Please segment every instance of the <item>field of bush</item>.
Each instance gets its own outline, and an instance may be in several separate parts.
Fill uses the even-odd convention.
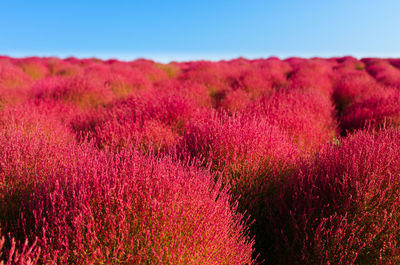
[[[283,60],[275,58],[253,60],[239,59],[215,62],[202,61],[162,64],[142,59],[129,62],[93,59],[24,58],[19,59],[2,56],[0,60],[0,264],[168,264],[172,265],[207,264],[243,265],[252,264],[400,264],[400,59],[367,58],[359,60],[352,57],[321,59],[290,58]]]

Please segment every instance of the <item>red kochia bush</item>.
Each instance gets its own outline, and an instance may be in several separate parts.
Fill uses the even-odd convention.
[[[1,260],[22,262],[31,260],[33,264],[51,263],[64,264],[213,264],[252,264],[251,254],[253,242],[249,240],[242,215],[236,214],[236,204],[232,199],[227,187],[222,187],[220,181],[214,182],[215,177],[209,174],[207,170],[199,170],[193,165],[175,163],[172,158],[154,158],[141,156],[138,152],[132,150],[114,155],[104,152],[99,152],[89,144],[76,145],[72,143],[56,142],[41,132],[40,126],[34,130],[28,131],[16,125],[10,130],[2,128],[0,135],[1,164],[0,185],[0,225],[6,241],[0,236]],[[30,240],[28,244],[23,244],[26,238]],[[19,252],[13,256],[15,247]],[[13,243],[13,236],[17,243]]]
[[[270,239],[264,228],[265,222],[265,205],[264,198],[272,195],[280,182],[284,181],[294,166],[298,153],[297,149],[290,139],[287,134],[283,133],[278,126],[271,124],[264,118],[238,114],[231,116],[208,111],[193,116],[189,122],[182,139],[182,146],[186,152],[195,157],[199,156],[208,161],[212,162],[212,170],[222,173],[226,183],[230,183],[233,194],[239,198],[239,209],[243,212],[247,212],[255,222],[251,227],[252,234],[255,236],[257,253],[263,250],[263,242]],[[260,253],[263,259],[269,259],[264,253]]]
[[[391,64],[392,65],[397,68],[400,69],[400,59],[396,58],[397,59],[388,59],[388,60]]]
[[[83,108],[93,107],[110,102],[114,96],[111,90],[102,82],[93,77],[82,75],[71,77],[50,77],[39,81],[34,84],[31,90],[33,97],[39,100],[47,99],[64,101]]]
[[[9,59],[4,58],[0,60],[0,108],[4,105],[10,104],[14,104],[22,102],[26,99],[27,89],[32,82],[31,78],[25,73]]]
[[[128,65],[123,68],[117,67],[112,67],[107,65],[101,64],[95,64],[88,67],[84,69],[84,75],[88,78],[93,79],[98,81],[98,85],[104,86],[106,88],[112,91],[113,94],[118,98],[125,97],[140,90],[144,90],[152,88],[152,83],[149,79],[145,77],[143,73],[136,69],[131,69]]]
[[[193,156],[200,156],[212,161],[212,169],[225,172],[230,177],[239,177],[239,179],[229,179],[235,186],[252,185],[253,181],[257,182],[256,178],[247,179],[248,175],[243,173],[264,171],[268,172],[273,167],[277,168],[284,167],[293,162],[297,154],[297,150],[286,134],[281,131],[278,127],[271,124],[265,119],[238,114],[231,117],[225,114],[221,114],[211,111],[204,111],[196,114],[188,122],[187,128],[183,135],[181,148],[183,148]]]
[[[264,117],[272,124],[279,126],[285,132],[291,136],[300,149],[310,151],[330,141],[336,134],[336,123],[334,117],[334,108],[329,98],[315,90],[308,90],[292,89],[288,91],[281,91],[264,97],[250,105],[244,112],[249,116],[258,115]]]
[[[0,89],[11,89],[26,88],[31,82],[31,78],[21,69],[10,60],[5,59],[1,59],[0,62]]]
[[[253,101],[263,96],[273,93],[277,90],[289,86],[287,76],[291,70],[291,68],[288,63],[274,58],[270,58],[266,60],[256,60],[250,61],[242,59],[229,62],[230,70],[229,74],[226,74],[226,79],[229,85],[229,89],[226,89],[222,95],[219,105],[219,107],[231,113],[243,110]]]
[[[334,70],[342,74],[349,73],[349,72],[362,71],[365,69],[365,64],[361,61],[355,58],[350,56],[348,56],[344,57],[336,58],[338,65],[334,66]]]
[[[250,68],[250,70],[245,71],[236,77],[236,81],[235,86],[232,87],[232,90],[226,91],[225,94],[220,103],[221,107],[231,112],[239,111],[243,109],[249,105],[251,101],[255,100],[265,95],[272,94],[275,90],[285,86],[287,86],[286,76],[281,72],[282,76],[278,76],[277,73],[272,73],[269,68]]]
[[[276,58],[249,60],[242,58],[229,61],[211,62],[207,61],[161,64],[143,59],[127,62],[117,60],[38,58],[15,59],[0,55],[0,264],[249,264],[264,260],[266,264],[400,264],[400,130],[400,59],[358,59],[350,57],[324,59]],[[338,138],[338,125],[343,136]]]
[[[400,134],[398,130],[391,129],[369,133],[361,131],[342,140],[337,144],[328,147],[317,154],[314,161],[300,166],[300,170],[293,177],[285,191],[282,191],[280,198],[271,204],[275,204],[274,209],[278,208],[274,215],[270,215],[270,220],[271,229],[275,231],[275,244],[271,252],[277,254],[275,258],[277,264],[397,264],[400,260],[400,214],[399,210],[400,204],[399,194],[400,188],[399,174],[400,170]]]
[[[133,70],[137,70],[143,73],[144,76],[154,82],[158,82],[169,78],[168,74],[159,67],[154,61],[143,59],[139,59],[134,61],[127,63]],[[116,65],[120,65],[122,64],[118,64]]]
[[[392,86],[398,88],[400,88],[400,70],[393,66],[388,60],[384,59],[367,58],[362,60],[366,65],[366,70],[378,81],[387,86]]]
[[[310,59],[302,62],[296,65],[293,70],[289,75],[289,80],[291,83],[291,87],[296,88],[310,88],[313,90],[318,90],[324,95],[329,98],[333,91],[333,81],[332,83],[333,73],[332,68],[335,64],[331,62],[318,59]]]
[[[213,101],[212,97],[210,97],[208,89],[205,85],[190,80],[186,81],[181,81],[174,79],[168,79],[154,84],[156,91],[161,91],[164,93],[179,95],[191,100],[194,105],[198,107],[206,107],[211,108],[213,105]]]
[[[349,71],[339,76],[337,81],[334,87],[333,98],[336,104],[336,108],[340,114],[348,107],[354,103],[359,102],[365,99],[374,94],[378,94],[383,92],[383,87],[378,84],[369,74],[364,71],[356,71],[352,70],[354,71]]]
[[[113,102],[106,108],[101,108],[84,115],[80,115],[72,122],[72,126],[79,136],[87,134],[90,138],[94,139],[99,147],[108,149],[117,150],[133,144],[139,148],[143,148],[149,150],[166,150],[175,145],[182,134],[184,129],[185,123],[195,110],[195,104],[190,100],[184,97],[165,91],[160,91],[154,90],[142,94],[129,97],[123,100],[118,100]]]
[[[32,57],[31,58],[27,58],[18,60],[17,64],[31,79],[35,80],[44,78],[45,76],[49,74],[49,71],[47,67],[40,58]]]
[[[49,70],[49,75],[54,76],[63,76],[65,77],[70,76],[74,76],[82,72],[82,66],[81,68],[79,64],[74,64],[70,62],[67,60],[62,60],[58,58],[53,57],[44,59],[43,60]]]
[[[343,129],[351,131],[364,128],[365,126],[369,126],[373,128],[378,128],[384,126],[389,126],[398,127],[400,123],[400,92],[396,89],[387,89],[369,97],[362,101],[354,104],[344,111],[341,120],[341,125]]]
[[[209,96],[210,96],[213,102],[213,106],[217,108],[221,106],[220,105],[221,101],[229,91],[237,89],[243,86],[240,81],[240,73],[243,68],[236,65],[231,65],[226,62],[215,63],[204,61],[198,62],[192,62],[188,64],[185,68],[184,72],[179,76],[179,81],[188,81],[196,83],[203,85],[207,88]]]

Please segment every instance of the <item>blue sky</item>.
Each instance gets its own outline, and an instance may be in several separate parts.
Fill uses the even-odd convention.
[[[140,1],[82,1],[0,1],[0,54],[20,57],[35,55],[41,56],[117,58],[127,60],[143,57],[159,61],[205,59],[228,59],[242,56],[250,58],[277,56],[283,58],[291,56],[309,57],[314,56],[326,57],[330,56],[351,55],[359,57],[371,56],[390,57],[400,57],[400,1],[392,0],[356,0],[306,1],[271,0],[189,1],[146,0]]]

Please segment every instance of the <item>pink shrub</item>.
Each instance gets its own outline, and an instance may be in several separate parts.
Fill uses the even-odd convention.
[[[287,62],[290,66],[290,67],[294,68],[298,68],[298,66],[306,61],[307,61],[307,59],[298,57],[290,57],[284,60],[284,62]]]
[[[5,89],[11,89],[24,88],[31,83],[31,81],[30,77],[26,74],[17,66],[11,62],[11,60],[2,59],[0,62],[0,88]]]
[[[26,74],[18,67],[12,63],[11,59],[1,59],[0,62],[0,109],[3,105],[10,104],[15,104],[23,102],[26,98],[26,88],[30,85],[32,81],[30,77]]]
[[[144,75],[138,71],[132,70],[129,75],[109,74],[106,79],[105,83],[113,92],[117,97],[125,97],[129,95],[134,93],[139,90],[146,90],[152,88],[152,84],[150,80],[144,77]]]
[[[82,116],[78,116],[72,123],[72,127],[79,135],[89,133],[89,137],[94,139],[99,147],[104,148],[110,148],[113,150],[119,150],[127,146],[135,145],[144,149],[167,150],[171,148],[176,144],[183,132],[186,120],[190,117],[195,110],[194,104],[189,100],[183,97],[163,92],[151,91],[140,96],[132,96],[122,100],[118,100],[109,105],[108,108],[101,108]],[[153,129],[148,127],[152,125],[156,126]]]
[[[260,115],[265,118],[271,123],[281,128],[285,132],[291,136],[300,149],[310,151],[330,141],[336,134],[337,126],[334,117],[334,110],[332,102],[317,90],[303,90],[293,89],[288,91],[280,91],[271,95],[264,97],[250,105],[245,112],[248,115]]]
[[[244,90],[240,89],[236,89],[238,90],[234,90],[227,93],[220,103],[220,107],[230,113],[234,113],[242,110],[246,108],[252,101],[250,94]]]
[[[332,68],[335,64],[325,61],[316,59],[312,59],[299,63],[289,75],[289,78],[292,88],[308,89],[317,90],[324,95],[328,97],[332,94],[333,90],[333,85],[332,81],[333,75]]]
[[[279,80],[274,80],[274,78],[270,72],[268,68],[264,69],[252,69],[244,73],[240,76],[240,80],[242,88],[250,94],[252,98],[256,98],[270,92],[272,90],[276,87],[282,86],[283,82],[282,80],[282,85]]]
[[[208,88],[209,95],[213,100],[213,107],[220,108],[231,111],[235,111],[245,107],[246,100],[240,103],[239,94],[246,98],[253,100],[258,98],[263,95],[270,93],[276,89],[288,85],[286,77],[291,68],[286,62],[271,58],[267,60],[251,61],[240,59],[227,62],[223,61],[218,63],[205,62],[200,62],[192,63],[182,68],[183,72],[180,76],[180,80],[188,80],[194,83],[202,84]]]
[[[36,247],[36,242],[29,246],[28,240],[27,242],[26,240],[21,250],[18,250],[16,246],[16,242],[13,238],[11,242],[11,247],[9,251],[8,252],[8,256],[6,260],[1,260],[1,258],[3,255],[2,251],[3,251],[5,240],[4,236],[2,237],[0,237],[0,264],[10,265],[15,264],[34,265],[38,263],[40,252],[40,248]],[[0,235],[1,236],[1,232]]]
[[[365,68],[365,64],[361,61],[353,57],[348,56],[346,57],[337,58],[336,60],[339,64],[334,67],[334,70],[342,74],[345,73],[359,71],[363,71]]]
[[[84,71],[84,75],[88,78],[96,80],[99,84],[97,85],[102,85],[113,92],[114,95],[118,98],[122,98],[134,93],[135,93],[139,90],[146,90],[152,88],[152,83],[149,79],[145,77],[143,73],[136,69],[132,69],[127,64],[124,68],[118,67],[113,67],[103,64],[98,64],[87,67]]]
[[[399,69],[400,69],[400,59],[396,58],[398,59],[388,59],[389,62],[395,67]]]
[[[23,225],[17,220],[26,218],[19,210],[29,199],[30,194],[33,192],[36,186],[45,183],[49,177],[56,176],[62,172],[61,166],[64,158],[64,153],[68,152],[68,143],[74,143],[73,137],[66,132],[64,126],[64,131],[49,117],[43,117],[36,113],[30,113],[24,114],[22,108],[13,110],[5,110],[0,121],[0,221],[0,226],[7,232],[12,232],[12,236],[22,243],[28,237],[27,230],[31,228],[31,222]],[[36,238],[30,238],[29,242],[32,243]],[[52,126],[48,127],[51,122]],[[14,250],[10,249],[10,253]]]
[[[1,165],[7,165],[2,172],[2,207],[6,207],[6,211],[1,211],[0,221],[6,232],[17,238],[17,247],[22,249],[20,253],[27,253],[25,248],[20,244],[26,236],[31,243],[37,237],[37,245],[41,249],[38,263],[82,264],[115,263],[142,264],[150,262],[156,264],[198,264],[204,262],[208,264],[252,264],[251,254],[253,242],[249,240],[242,215],[236,214],[236,208],[226,187],[222,189],[220,181],[214,182],[214,177],[205,170],[197,170],[194,165],[176,165],[172,159],[166,157],[161,159],[141,157],[136,151],[122,152],[117,155],[97,152],[90,144],[72,145],[55,145],[38,134],[33,137],[27,137],[21,132],[15,130],[0,136],[0,143],[2,151]],[[12,249],[5,249],[2,259],[11,260]],[[34,257],[37,253],[30,250],[33,254],[28,256]],[[15,243],[5,242],[7,246]]]
[[[212,97],[210,97],[208,88],[203,84],[188,80],[189,81],[179,81],[175,79],[170,79],[155,83],[154,85],[157,91],[163,91],[163,93],[175,93],[181,95],[186,98],[190,100],[198,107],[206,107],[211,108],[214,104]]]
[[[159,63],[155,64],[155,66],[163,71],[167,74],[168,78],[177,78],[181,73],[182,72],[179,64],[177,63],[172,63],[174,62],[166,64],[161,64]]]
[[[369,97],[374,94],[378,94],[383,92],[383,88],[369,75],[365,72],[361,71],[350,71],[346,73],[339,76],[335,86],[334,87],[333,98],[335,102],[336,107],[340,114],[347,108],[354,103],[359,102]]]
[[[359,59],[349,57],[322,59],[274,58],[251,60],[240,58],[234,60],[214,62],[205,61],[162,64],[143,59],[127,62],[117,60],[39,58],[15,59],[0,55],[0,264],[253,264],[257,262],[269,264],[398,264],[400,260],[400,183],[397,179],[400,171],[400,124],[399,59]],[[338,125],[342,131],[342,137],[338,137]]]
[[[154,62],[150,60],[140,59],[128,63],[128,64],[131,68],[132,69],[137,70],[143,73],[144,76],[153,82],[157,82],[168,79],[169,75]]]
[[[269,78],[272,82],[273,86],[278,88],[287,86],[287,77],[293,69],[289,63],[285,61],[283,61],[277,58],[272,57],[265,60],[259,59],[261,60],[253,60],[251,66],[257,69],[262,69],[268,76],[269,74]]]
[[[268,69],[272,76],[273,76],[278,80],[283,78],[283,79],[291,72],[292,68],[291,64],[287,61],[285,60],[281,60],[277,57],[270,57],[267,59],[256,59],[251,61],[252,65],[256,66],[257,67]]]
[[[43,61],[46,63],[48,70],[49,68],[49,73],[51,76],[55,75],[64,77],[73,76],[77,75],[82,72],[82,68],[79,65],[71,63],[66,60],[63,60],[53,57],[49,58],[47,58]]]
[[[230,91],[233,83],[236,83],[236,79],[231,77],[237,76],[231,71],[234,69],[225,63],[218,63],[220,64],[204,61],[199,62],[191,63],[180,77],[180,80],[189,81],[201,84],[207,87],[209,95],[213,100],[213,106],[217,108],[227,92]]]
[[[55,140],[59,140],[63,141],[67,140],[71,142],[75,141],[74,133],[67,128],[67,126],[71,119],[77,115],[78,110],[69,105],[65,105],[50,101],[37,103],[29,101],[25,103],[17,106],[7,106],[2,110],[0,112],[0,128],[14,128],[11,126],[16,126],[24,129],[28,133],[40,129],[42,133]],[[29,108],[29,112],[25,111]]]
[[[270,229],[275,232],[271,253],[276,253],[276,264],[302,264],[312,262],[312,264],[397,264],[400,258],[399,245],[400,234],[399,225],[400,216],[398,209],[400,205],[398,194],[400,187],[397,175],[400,169],[400,135],[398,130],[387,130],[370,133],[366,132],[359,132],[354,135],[350,135],[345,139],[341,139],[339,143],[328,147],[319,153],[312,162],[303,164],[300,171],[294,175],[292,180],[286,189],[282,191],[280,198],[270,204],[275,215],[270,214]]]
[[[362,101],[354,104],[352,106],[345,110],[341,119],[341,124],[343,129],[348,130],[362,129],[366,126],[370,126],[376,128],[383,126],[392,126],[397,127],[400,123],[400,92],[396,89],[388,89],[380,93],[377,93]]]
[[[214,170],[222,171],[229,175],[242,172],[256,172],[260,170],[268,171],[272,167],[277,167],[284,166],[290,161],[294,161],[297,153],[295,148],[287,136],[280,131],[278,127],[271,124],[265,119],[252,117],[245,115],[235,115],[231,117],[224,114],[220,115],[213,111],[209,112],[201,112],[194,116],[188,123],[187,128],[183,136],[182,143],[184,147],[192,156],[200,156],[211,160]],[[232,183],[240,182],[247,185],[256,179],[245,179],[247,174],[237,174],[243,179],[231,179]]]
[[[22,69],[30,78],[34,80],[41,79],[48,75],[49,71],[46,65],[45,66],[40,58],[32,57],[33,58],[28,58],[22,59],[17,62],[17,65],[22,68]]]
[[[291,142],[290,138],[277,127],[269,123],[266,119],[237,114],[231,117],[224,115],[220,116],[216,113],[204,112],[194,116],[187,127],[182,142],[184,149],[193,157],[201,157],[206,162],[211,161],[211,169],[222,174],[226,183],[230,183],[232,192],[239,200],[239,208],[242,212],[246,212],[254,222],[251,227],[252,233],[255,237],[256,249],[261,255],[262,259],[270,260],[263,252],[263,243],[269,235],[265,233],[265,203],[263,199],[275,193],[275,189],[281,185],[293,169],[298,153],[296,146]]]
[[[31,90],[33,97],[39,100],[44,100],[48,99],[55,100],[59,100],[71,103],[82,108],[88,108],[106,104],[114,98],[112,91],[107,87],[100,80],[82,75],[82,76],[69,77],[67,78],[57,76],[46,78],[35,83]]]
[[[387,60],[381,59],[365,59],[363,60],[367,65],[366,69],[375,79],[383,84],[383,85],[397,87],[395,88],[400,88],[400,70],[390,64],[391,63]]]

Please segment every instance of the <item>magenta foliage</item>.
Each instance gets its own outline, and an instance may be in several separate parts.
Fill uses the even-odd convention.
[[[133,143],[136,145],[148,148],[152,146],[156,149],[162,149],[172,147],[176,144],[183,132],[186,120],[190,117],[195,110],[194,105],[191,100],[174,94],[169,91],[163,91],[153,90],[146,93],[129,97],[127,99],[114,101],[106,108],[101,108],[84,115],[79,116],[72,122],[72,126],[79,135],[88,133],[90,138],[94,138],[99,147],[117,150]]]
[[[303,150],[312,150],[330,141],[336,134],[336,123],[334,115],[334,110],[332,102],[317,90],[307,90],[294,89],[287,91],[279,91],[271,95],[264,97],[250,105],[246,111],[250,115],[259,115],[266,118],[270,123],[279,127],[285,132],[290,135],[296,144]]]
[[[299,58],[238,59],[218,62],[201,61],[163,64],[144,59],[127,62],[111,60],[69,58],[65,59],[32,57],[19,59],[0,55],[0,263],[10,264],[252,264],[259,261],[268,264],[399,264],[400,217],[398,173],[400,169],[400,135],[398,129],[400,121],[400,66],[399,59],[357,59],[352,57],[303,59]]]
[[[366,69],[375,79],[383,84],[383,85],[397,87],[395,88],[400,88],[400,70],[393,66],[388,60],[383,59],[367,58],[369,59],[365,59],[361,60],[366,64]]]
[[[17,104],[22,102],[26,100],[27,94],[27,87],[32,83],[32,79],[22,70],[18,66],[14,64],[12,60],[8,58],[0,58],[0,108],[4,105],[13,104]]]
[[[334,102],[335,100],[337,110],[341,113],[347,108],[354,103],[359,102],[363,100],[374,94],[378,94],[383,92],[383,87],[379,86],[375,80],[369,75],[363,71],[347,71],[340,76],[334,88],[333,96]]]
[[[271,58],[267,60],[250,61],[247,67],[240,67],[242,68],[240,72],[237,76],[233,75],[230,76],[231,84],[231,89],[227,91],[221,101],[220,106],[230,112],[240,111],[247,107],[253,101],[263,96],[268,95],[279,89],[289,86],[287,76],[291,70],[289,64],[282,61]]]
[[[397,59],[392,58],[387,60],[395,67],[399,69],[400,69],[400,59],[396,58]]]
[[[265,205],[261,199],[273,192],[274,188],[290,173],[295,164],[298,154],[298,150],[288,135],[282,132],[278,126],[271,124],[266,118],[238,114],[230,116],[212,111],[204,111],[195,115],[188,123],[187,129],[183,135],[181,148],[191,156],[200,157],[211,163],[211,170],[221,173],[226,183],[230,184],[233,194],[238,198],[241,211],[246,211],[255,222],[251,227],[252,232],[256,239],[256,246],[258,251],[262,251],[266,234],[263,225],[263,220]],[[263,258],[269,257],[261,253]]]
[[[317,90],[321,92],[321,93],[329,98],[332,93],[333,81],[332,83],[333,75],[332,68],[335,64],[335,63],[318,59],[312,59],[300,63],[295,66],[293,71],[289,75],[289,79],[291,83],[291,87],[298,88]]]
[[[271,167],[277,167],[288,162],[293,162],[297,153],[297,149],[286,135],[280,131],[278,127],[273,125],[263,118],[256,118],[245,115],[238,114],[233,116],[229,116],[225,114],[219,114],[214,111],[204,111],[196,114],[189,121],[185,132],[182,139],[182,146],[193,156],[200,156],[211,160],[213,169],[220,171],[226,171],[230,173],[245,171],[254,171],[263,170],[267,171]],[[240,179],[231,181],[249,184],[254,179],[242,179],[248,176],[243,174]]]
[[[149,79],[153,82],[158,82],[169,78],[168,74],[157,64],[154,62],[150,60],[140,59],[127,63],[132,69],[140,71],[145,77]]]
[[[349,130],[361,129],[367,126],[374,128],[385,126],[392,126],[397,127],[400,123],[400,92],[396,89],[388,89],[380,93],[377,93],[369,97],[364,100],[354,104],[343,112],[343,115],[341,121],[342,128]]]
[[[51,57],[53,58],[48,58],[42,59],[49,70],[49,75],[52,76],[65,76],[63,77],[71,76],[69,77],[82,73],[82,69],[83,70],[79,64],[73,64],[73,60],[60,60],[62,59]]]
[[[283,188],[279,197],[275,200],[271,200],[269,206],[275,214],[269,216],[271,230],[275,232],[275,240],[271,253],[276,253],[276,264],[283,264],[397,264],[400,256],[399,248],[400,230],[399,196],[400,186],[398,179],[398,173],[400,169],[400,135],[398,130],[389,129],[384,131],[360,132],[341,140],[336,144],[328,146],[316,155],[314,161],[303,163],[298,172],[294,174],[287,187]]]
[[[197,170],[193,164],[177,165],[172,158],[147,158],[132,150],[115,155],[97,151],[88,143],[79,145],[62,141],[54,141],[52,137],[48,137],[40,126],[30,130],[16,124],[2,130],[0,137],[1,158],[1,207],[0,222],[11,237],[15,237],[22,256],[17,259],[36,260],[40,249],[39,263],[82,264],[113,263],[141,264],[150,262],[156,264],[198,264],[204,262],[208,264],[251,264],[252,243],[249,239],[242,215],[236,214],[237,204],[232,201],[228,187],[222,188],[220,181],[214,182],[214,176],[209,174],[207,170]],[[4,253],[5,260],[13,260],[12,253],[16,247],[11,238],[5,244],[12,247]],[[26,238],[31,242],[37,241],[28,247],[21,244]]]
[[[26,58],[18,60],[16,63],[30,78],[34,80],[41,79],[48,75],[49,74],[49,70],[47,66],[43,63],[42,59],[37,57],[29,57],[31,58]]]
[[[20,68],[15,64],[14,64],[12,60],[4,58],[0,60],[0,89],[11,89],[24,88],[31,83],[31,78]]]
[[[54,100],[59,100],[70,103],[85,108],[90,107],[94,107],[101,104],[105,104],[109,102],[113,99],[113,95],[112,90],[105,86],[104,83],[99,80],[89,76],[83,75],[79,75],[72,77],[60,77],[58,76],[46,78],[35,83],[32,88],[33,97],[39,100],[51,99]]]

